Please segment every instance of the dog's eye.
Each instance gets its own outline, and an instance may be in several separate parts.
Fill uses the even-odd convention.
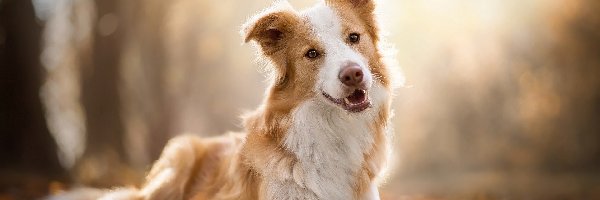
[[[313,59],[318,57],[319,56],[319,52],[318,51],[314,49],[310,49],[310,51],[309,49],[305,55],[307,57]]]
[[[348,37],[348,41],[351,43],[355,44],[359,42],[360,40],[360,34],[356,33],[351,33]]]

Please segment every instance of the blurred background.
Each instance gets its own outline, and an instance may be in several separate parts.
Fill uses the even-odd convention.
[[[34,199],[77,186],[106,187],[140,184],[145,172],[157,157],[168,138],[186,132],[210,136],[241,129],[239,115],[254,108],[260,103],[267,83],[251,45],[242,45],[239,28],[246,18],[271,4],[271,0],[170,0],[0,0],[0,200],[17,199]],[[381,192],[384,199],[600,199],[600,11],[600,2],[593,0],[492,0],[484,1],[462,0],[383,0],[379,2],[381,18],[389,40],[397,49],[396,56],[407,81],[405,87],[398,89],[394,104],[395,114],[394,161]],[[314,1],[289,0],[297,9],[312,5]]]

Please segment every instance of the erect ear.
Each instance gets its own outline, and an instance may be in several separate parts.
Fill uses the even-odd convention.
[[[326,4],[336,9],[344,11],[351,11],[358,15],[358,17],[362,19],[367,27],[369,34],[375,39],[373,40],[378,40],[378,26],[375,13],[376,5],[375,0],[325,0]]]
[[[247,21],[243,26],[241,32],[245,42],[256,41],[261,47],[265,54],[269,55],[277,51],[282,48],[285,41],[293,36],[293,30],[300,20],[294,9],[285,1],[280,1],[273,6],[258,14]]]

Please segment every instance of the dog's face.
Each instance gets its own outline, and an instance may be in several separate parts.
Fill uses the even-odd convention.
[[[387,95],[372,94],[378,92],[389,91],[381,88],[390,88],[386,69],[383,64],[381,55],[377,48],[378,35],[373,13],[375,3],[371,0],[329,0],[324,4],[320,4],[307,10],[300,12],[295,11],[289,4],[281,3],[257,16],[246,24],[243,31],[246,41],[255,41],[260,47],[262,52],[273,64],[274,83],[270,92],[272,103],[293,106],[307,100],[322,101],[329,105],[354,113],[359,113],[378,103],[383,102]]]

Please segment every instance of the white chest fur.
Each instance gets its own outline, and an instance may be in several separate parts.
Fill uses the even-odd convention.
[[[373,145],[372,120],[377,112],[373,108],[359,114],[347,112],[317,100],[304,102],[294,113],[294,122],[286,137],[284,146],[297,157],[298,162],[294,168],[294,182],[312,193],[320,199],[352,199],[356,177],[356,173],[362,166],[364,154]]]

